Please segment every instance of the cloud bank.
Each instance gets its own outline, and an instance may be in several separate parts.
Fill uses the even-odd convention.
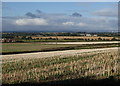
[[[18,25],[48,25],[47,21],[44,19],[40,18],[36,18],[34,19],[19,19],[14,22]]]
[[[95,15],[99,16],[112,17],[117,17],[118,15],[118,14],[117,10],[111,9],[102,9],[100,10],[99,10],[93,13]]]
[[[95,32],[103,32],[116,31],[118,30],[117,23],[118,21],[116,15],[117,17],[116,11],[107,9],[103,9],[96,11],[92,13],[93,17],[86,17],[80,13],[78,12],[74,12],[70,15],[65,14],[61,14],[51,13],[53,14],[47,13],[43,13],[42,11],[38,10],[35,11],[35,13],[29,12],[28,12],[24,15],[20,17],[3,17],[3,31],[50,31],[64,32],[64,31],[68,32],[72,31],[76,32],[80,31]],[[95,14],[98,17],[94,17]]]

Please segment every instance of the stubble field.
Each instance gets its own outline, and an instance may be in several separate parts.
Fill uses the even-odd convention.
[[[56,81],[72,79],[77,79],[87,77],[89,77],[89,79],[96,80],[105,79],[111,77],[115,80],[118,81],[119,81],[120,77],[120,70],[119,66],[120,62],[119,56],[118,49],[108,49],[110,50],[103,51],[103,50],[88,52],[84,52],[73,55],[65,56],[63,55],[46,58],[37,58],[29,59],[29,56],[28,59],[22,59],[18,61],[16,60],[8,61],[3,59],[4,61],[2,65],[3,72],[2,77],[3,84],[7,84],[24,83],[28,82],[29,83],[41,83],[45,82]]]

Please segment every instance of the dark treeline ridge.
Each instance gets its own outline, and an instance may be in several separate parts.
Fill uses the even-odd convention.
[[[87,34],[95,35],[99,36],[112,37],[110,36],[115,37],[116,37],[120,36],[120,33],[116,32],[96,32],[92,33],[84,32],[2,32],[2,38],[14,38],[16,36],[34,36],[38,35],[41,36],[85,36]]]

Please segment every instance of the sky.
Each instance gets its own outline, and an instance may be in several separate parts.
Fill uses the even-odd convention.
[[[88,32],[107,32],[116,31],[118,30],[117,25],[118,21],[117,17],[118,13],[118,3],[116,2],[2,2],[2,30],[5,31],[37,31],[56,32],[81,32],[79,31]]]
[[[119,2],[119,0],[0,0],[3,2]]]

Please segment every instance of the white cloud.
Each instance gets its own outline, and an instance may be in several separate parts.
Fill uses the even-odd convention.
[[[112,17],[117,17],[118,14],[117,9],[112,10],[114,9],[102,9],[97,11],[96,11],[92,14],[99,16]]]
[[[81,23],[73,22],[65,22],[61,24],[64,24],[62,25],[71,26],[82,26],[80,27],[84,26],[88,26],[87,25],[86,23],[79,22]]]
[[[39,18],[35,18],[33,19],[19,19],[14,22],[18,25],[48,25],[47,21],[45,19]]]
[[[76,24],[73,22],[65,22],[61,24],[66,25],[72,26]]]
[[[77,26],[87,26],[87,24],[80,22],[82,23],[78,23]]]

